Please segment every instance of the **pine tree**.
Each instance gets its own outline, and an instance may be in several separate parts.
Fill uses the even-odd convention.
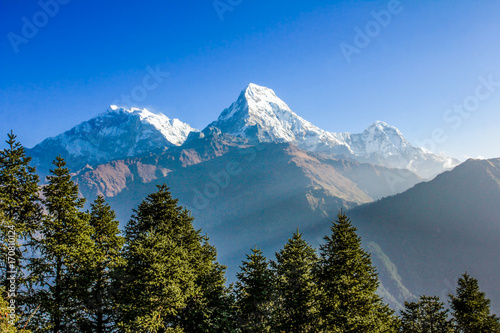
[[[48,177],[48,184],[43,188],[44,200],[47,213],[43,220],[41,228],[41,234],[38,240],[36,249],[40,257],[33,258],[30,267],[33,286],[31,295],[33,312],[35,307],[39,307],[37,314],[33,319],[32,329],[50,328],[52,332],[57,333],[77,331],[75,320],[76,313],[81,307],[78,296],[85,292],[85,285],[80,285],[78,277],[81,267],[85,263],[91,249],[90,232],[87,221],[87,215],[80,211],[83,207],[85,199],[79,198],[78,187],[72,180],[64,159],[58,156],[54,162],[55,168]]]
[[[25,150],[17,140],[15,135],[11,131],[6,142],[8,147],[0,152],[0,210],[1,214],[0,219],[0,264],[2,268],[0,272],[1,285],[8,291],[10,282],[6,279],[8,271],[14,272],[16,284],[17,304],[18,310],[22,309],[23,298],[25,278],[23,273],[26,263],[27,242],[32,234],[37,230],[37,226],[41,217],[41,207],[39,195],[39,180],[34,167],[30,166],[31,158],[26,156]],[[15,256],[8,256],[8,246],[15,247]],[[12,263],[15,270],[8,269]]]
[[[89,213],[89,225],[91,229],[91,255],[86,258],[82,266],[79,267],[77,278],[80,285],[86,287],[79,289],[85,292],[80,296],[82,303],[82,312],[78,319],[78,325],[82,331],[90,331],[100,333],[113,331],[114,322],[113,321],[113,301],[114,291],[111,286],[113,271],[123,263],[121,252],[124,242],[124,237],[120,236],[119,223],[116,219],[116,214],[105,201],[104,197],[98,196],[92,205]]]
[[[276,288],[277,292],[275,316],[276,320],[275,328],[279,331],[295,333],[318,332],[318,306],[317,302],[319,294],[315,281],[314,270],[318,260],[315,250],[303,239],[301,234],[297,231],[284,247],[283,249],[276,254],[276,262],[271,263],[276,274]]]
[[[260,249],[252,249],[252,253],[247,256],[247,261],[244,261],[240,267],[241,271],[237,274],[236,291],[236,299],[239,318],[238,318],[240,327],[243,332],[271,332],[272,326],[273,305],[275,293],[275,283],[274,275],[267,260]]]
[[[361,246],[361,239],[357,236],[355,228],[348,217],[341,210],[336,221],[331,228],[332,236],[325,236],[325,244],[320,246],[320,254],[317,277],[321,295],[320,304],[320,312],[323,330],[329,332],[341,332],[345,333],[364,332],[391,332],[396,329],[395,320],[392,312],[376,293],[379,284],[377,274],[371,262],[370,256]]]
[[[400,332],[405,333],[450,333],[454,332],[454,328],[452,321],[448,319],[448,310],[445,310],[444,303],[440,301],[438,297],[421,296],[418,302],[405,302],[405,308],[401,312],[401,323]]]
[[[490,314],[490,300],[486,298],[485,293],[480,291],[478,281],[466,273],[458,280],[458,286],[456,290],[456,295],[449,295],[453,315],[455,319],[456,323],[457,332],[464,333],[496,333],[500,332],[500,326],[499,319],[494,315]]]
[[[192,225],[193,219],[185,208],[178,206],[178,199],[173,199],[166,185],[160,185],[155,193],[151,194],[141,203],[126,227],[126,244],[124,250],[125,265],[121,270],[120,279],[117,283],[122,285],[118,297],[120,304],[121,326],[125,331],[144,331],[151,332],[182,331],[179,321],[179,317],[190,301],[202,296],[201,288],[197,283],[199,279],[199,272],[208,272],[212,264],[211,260],[207,260],[206,241],[199,230],[195,230]]]

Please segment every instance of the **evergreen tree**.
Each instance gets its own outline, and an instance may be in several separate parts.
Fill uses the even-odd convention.
[[[225,266],[219,264],[214,262],[209,271],[198,275],[196,283],[201,289],[199,294],[187,301],[186,307],[180,312],[179,321],[179,326],[183,328],[184,332],[201,333],[214,333],[237,332],[235,325],[236,313],[235,300],[230,288],[226,288]]]
[[[90,212],[88,212],[91,231],[91,255],[85,259],[85,263],[80,268],[78,275],[78,281],[82,286],[85,285],[84,294],[80,295],[82,302],[82,314],[79,319],[79,326],[82,331],[88,331],[100,333],[113,331],[114,322],[113,321],[113,305],[112,301],[114,292],[111,286],[113,272],[123,261],[120,253],[124,243],[124,237],[120,236],[119,223],[116,219],[115,213],[105,201],[104,197],[98,196],[92,205]]]
[[[90,229],[87,222],[87,215],[79,210],[83,208],[85,199],[79,198],[78,187],[71,179],[69,171],[63,158],[57,157],[54,162],[55,168],[48,177],[48,184],[43,188],[44,200],[47,213],[43,220],[40,236],[37,240],[38,257],[32,259],[30,266],[32,283],[31,306],[33,312],[35,307],[40,308],[30,325],[35,329],[43,331],[50,329],[53,333],[72,332],[78,331],[75,321],[76,312],[82,307],[78,297],[86,291],[86,286],[79,283],[78,274],[89,256],[92,248],[90,238]]]
[[[449,295],[453,315],[455,319],[456,323],[457,332],[464,333],[496,333],[500,332],[500,324],[498,318],[494,315],[490,314],[490,300],[486,298],[485,293],[480,291],[478,281],[466,273],[458,280],[458,286],[456,291],[456,295]]]
[[[272,263],[276,277],[276,286],[277,294],[275,315],[276,319],[275,327],[279,332],[302,333],[318,331],[318,306],[317,302],[319,294],[315,281],[314,273],[314,269],[318,259],[314,249],[303,239],[301,234],[297,231],[284,247],[283,249],[276,254],[276,262]]]
[[[0,272],[1,285],[8,291],[10,282],[6,279],[10,264],[14,265],[16,281],[17,307],[21,311],[23,300],[23,292],[25,280],[22,273],[26,263],[27,241],[36,230],[41,216],[41,207],[39,195],[39,180],[34,167],[30,166],[31,158],[26,156],[25,150],[17,140],[15,135],[11,131],[6,142],[8,147],[0,152],[0,211],[2,215],[0,219],[0,265],[2,265]],[[15,257],[10,256],[11,263],[8,263],[8,246],[15,247]]]
[[[450,311],[444,309],[444,303],[439,300],[439,297],[433,297],[421,296],[419,302],[405,302],[405,308],[401,312],[401,323],[400,332],[405,333],[450,333],[454,332],[453,323],[448,318],[448,312]]]
[[[124,251],[125,265],[121,270],[120,279],[117,283],[122,285],[118,298],[120,302],[121,327],[126,331],[134,332],[141,331],[151,332],[182,331],[179,317],[190,301],[194,299],[204,297],[201,288],[198,284],[200,272],[209,272],[213,264],[213,253],[207,252],[206,243],[206,238],[202,236],[200,231],[193,228],[192,223],[193,219],[185,208],[178,206],[178,200],[172,198],[167,186],[160,185],[157,192],[150,195],[141,203],[126,227],[126,243]]]
[[[240,267],[241,271],[237,274],[236,291],[236,300],[238,309],[239,321],[239,326],[243,332],[272,332],[272,324],[273,304],[275,293],[275,284],[273,272],[270,268],[267,260],[260,249],[252,249],[252,253],[247,256],[247,261],[244,261]]]
[[[36,230],[41,214],[41,208],[39,194],[39,178],[34,167],[30,166],[31,157],[26,156],[24,147],[16,140],[16,136],[11,132],[8,136],[7,144],[8,148],[0,151],[0,210],[4,212],[5,216],[15,225],[16,233],[23,238],[27,238],[30,232]]]
[[[376,293],[379,284],[377,274],[371,262],[370,256],[361,246],[361,239],[357,236],[355,228],[348,217],[341,210],[336,221],[331,228],[332,235],[325,237],[325,244],[321,245],[317,276],[321,295],[320,304],[321,302],[320,312],[323,330],[329,332],[341,332],[345,333],[356,332],[393,332],[396,328],[395,319],[392,312]]]

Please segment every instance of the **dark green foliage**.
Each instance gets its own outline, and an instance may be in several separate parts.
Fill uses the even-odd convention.
[[[450,301],[452,310],[456,323],[457,332],[464,333],[495,333],[500,332],[500,324],[498,318],[490,313],[490,300],[485,297],[485,293],[480,291],[478,281],[465,273],[458,281],[458,286],[456,291],[456,295],[450,295]]]
[[[370,255],[361,246],[361,240],[356,233],[356,229],[345,214],[341,210],[336,221],[331,228],[332,235],[325,237],[325,244],[321,245],[318,269],[318,282],[321,294],[321,301],[320,314],[322,321],[322,327],[324,331],[333,332],[390,332],[396,330],[392,311],[382,301],[376,293],[379,283],[375,269],[371,263]]]
[[[78,324],[82,331],[88,331],[99,333],[108,332],[112,332],[115,325],[113,319],[114,315],[113,302],[115,291],[112,287],[112,275],[115,269],[123,263],[121,252],[124,242],[124,237],[120,236],[119,223],[114,212],[102,196],[98,196],[88,213],[91,238],[91,250],[80,267],[77,278],[80,285],[86,287],[81,289],[84,293],[78,297],[82,300],[82,311],[79,316],[78,320]]]
[[[39,194],[39,178],[34,167],[30,166],[31,158],[25,155],[25,150],[20,143],[16,140],[16,136],[10,133],[6,142],[8,147],[0,152],[0,210],[4,213],[6,218],[14,224],[18,235],[25,238],[35,230],[40,218],[41,208]]]
[[[439,297],[435,297],[421,296],[418,302],[405,302],[405,306],[404,310],[401,310],[401,323],[400,332],[405,333],[450,333],[454,332],[454,328],[452,321],[448,319],[448,312],[450,311],[444,309],[444,303],[439,300]]]
[[[80,297],[85,291],[86,286],[79,283],[79,273],[81,269],[87,262],[91,254],[92,246],[90,235],[91,231],[87,222],[87,215],[79,210],[84,206],[84,199],[78,197],[78,187],[72,180],[64,160],[59,156],[54,162],[55,168],[48,177],[48,184],[43,188],[44,200],[47,214],[44,218],[37,241],[36,249],[40,257],[33,258],[30,267],[32,288],[30,313],[39,307],[30,325],[38,331],[65,332],[75,332],[79,331],[76,321],[78,313],[81,309]]]
[[[208,272],[198,275],[197,284],[200,288],[201,293],[188,301],[186,307],[181,310],[179,317],[179,326],[183,328],[184,332],[211,332],[215,333],[220,332],[236,332],[234,325],[236,317],[236,312],[235,301],[231,289],[225,286],[226,280],[224,276],[225,271],[225,267],[215,262],[214,258],[214,263]]]
[[[197,327],[199,325],[206,326],[207,322],[202,323],[196,318],[201,314],[209,316],[209,311],[218,311],[217,306],[212,304],[204,311],[193,311],[193,316],[187,316],[184,311],[188,305],[198,310],[202,309],[203,304],[209,304],[207,297],[216,289],[223,293],[222,267],[216,267],[215,260],[216,256],[215,249],[209,245],[206,237],[202,236],[200,231],[193,228],[192,223],[193,219],[185,208],[178,206],[178,200],[172,198],[167,185],[158,186],[158,191],[148,196],[139,206],[126,228],[126,244],[124,252],[126,263],[122,269],[118,283],[122,285],[119,296],[122,327],[129,331],[165,332],[167,330]]]
[[[318,259],[314,249],[303,239],[301,234],[297,231],[280,252],[276,253],[276,262],[272,263],[276,278],[276,287],[277,295],[276,299],[275,322],[274,328],[278,331],[298,333],[313,332],[318,332],[318,302],[319,292],[315,282],[314,269]]]
[[[30,166],[31,158],[25,155],[25,150],[17,140],[14,134],[10,133],[6,142],[8,147],[0,152],[0,274],[1,284],[6,290],[10,290],[6,271],[13,271],[8,268],[8,247],[14,247],[15,256],[10,256],[11,262],[16,272],[7,275],[16,277],[16,300],[19,311],[24,301],[23,287],[25,280],[22,271],[26,264],[27,241],[36,230],[41,216],[41,207],[39,195],[39,179],[35,172],[35,168]]]
[[[238,322],[240,327],[243,332],[271,332],[273,326],[272,319],[275,291],[275,282],[274,275],[268,263],[261,250],[257,249],[252,249],[252,253],[247,256],[247,261],[242,262],[241,271],[237,274],[236,293],[238,312]]]

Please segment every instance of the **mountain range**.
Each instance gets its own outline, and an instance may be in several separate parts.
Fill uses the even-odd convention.
[[[244,138],[253,144],[262,142],[291,143],[304,150],[336,156],[342,155],[348,158],[363,162],[394,168],[408,169],[423,178],[430,178],[458,164],[458,160],[433,154],[410,144],[398,129],[380,121],[376,121],[362,133],[358,134],[329,132],[321,129],[294,113],[271,89],[253,84],[250,84],[230,107],[224,110],[216,121],[208,125],[206,130],[213,127],[217,128],[223,133]],[[55,153],[67,159],[71,168],[75,171],[86,165],[93,165],[121,158],[136,157],[165,147],[182,146],[189,137],[199,137],[201,133],[178,119],[170,119],[162,114],[155,114],[145,109],[127,109],[110,106],[106,112],[58,136],[44,140],[29,151],[38,166],[43,167],[50,163],[50,159]]]
[[[499,266],[487,267],[478,257],[482,251],[497,250],[493,241],[499,238],[498,228],[500,198],[497,161],[468,161],[460,165],[456,159],[433,154],[410,143],[398,129],[381,121],[376,121],[360,134],[327,132],[295,114],[271,89],[251,83],[218,118],[200,132],[184,122],[142,109],[128,109],[112,106],[105,112],[56,137],[47,139],[28,151],[42,176],[49,172],[51,160],[59,154],[66,159],[83,196],[91,200],[100,194],[105,195],[117,213],[122,225],[128,220],[132,211],[145,196],[155,190],[155,185],[166,183],[175,197],[193,213],[196,226],[203,229],[217,248],[220,261],[228,266],[228,275],[231,281],[249,248],[258,246],[271,258],[298,227],[313,246],[320,244],[340,208],[348,209],[379,271],[382,283],[380,292],[395,309],[418,294],[441,293],[444,282],[449,293],[457,273],[470,267],[484,280],[488,291],[493,290],[492,281],[487,275]],[[470,237],[478,242],[484,234],[491,240],[486,247],[465,241],[453,243],[454,237]],[[474,202],[481,218],[473,224],[463,208]],[[460,254],[467,250],[475,251],[476,256],[464,256],[460,262]],[[495,304],[500,301],[500,295],[493,292]],[[489,234],[475,230],[484,225]],[[436,278],[435,286],[427,281]],[[436,229],[443,238],[436,238]]]

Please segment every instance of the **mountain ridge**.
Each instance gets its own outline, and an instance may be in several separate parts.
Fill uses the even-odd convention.
[[[456,160],[447,157],[435,155],[411,145],[397,128],[377,120],[362,133],[335,133],[326,131],[312,124],[292,111],[271,89],[250,83],[240,94],[237,100],[222,112],[216,121],[212,122],[201,132],[177,119],[171,119],[161,114],[155,114],[145,109],[132,108],[128,109],[112,106],[96,117],[84,122],[57,136],[45,140],[28,151],[34,158],[35,163],[45,175],[50,168],[51,161],[48,157],[60,155],[66,159],[70,168],[75,171],[87,165],[96,165],[118,159],[140,156],[154,151],[183,145],[191,139],[202,136],[213,127],[225,134],[244,138],[253,144],[264,142],[289,142],[304,150],[339,156],[343,155],[354,160],[393,168],[406,169],[428,179],[458,164]]]
[[[495,308],[500,310],[500,291],[497,286],[500,275],[500,265],[498,261],[500,230],[500,158],[495,159],[481,160],[470,159],[451,170],[441,174],[431,181],[419,183],[402,193],[356,207],[348,212],[357,223],[362,236],[377,243],[395,263],[406,285],[411,285],[417,294],[435,294],[441,297],[444,289],[448,292],[452,292],[449,287],[450,281],[456,281],[456,277],[466,270],[478,277],[491,298]]]
[[[237,136],[242,136],[253,142],[289,142],[307,151],[329,153],[333,155],[345,155],[359,161],[395,168],[406,168],[424,178],[431,178],[444,171],[458,165],[458,161],[449,157],[435,155],[412,145],[398,129],[381,121],[376,121],[372,124],[362,133],[357,134],[349,133],[335,133],[326,131],[314,125],[292,111],[285,102],[280,99],[272,89],[250,83],[246,89],[241,92],[237,100],[222,112],[217,120],[206,127],[217,127],[223,132]]]
[[[75,171],[87,165],[95,165],[108,162],[112,160],[142,155],[163,147],[172,147],[184,143],[190,133],[197,131],[187,124],[177,119],[171,119],[162,114],[156,114],[144,109],[133,108],[127,109],[112,105],[104,112],[54,137],[47,138],[39,144],[27,151],[34,158],[34,163],[44,175],[48,173],[53,158],[59,155],[65,158],[70,168]]]

